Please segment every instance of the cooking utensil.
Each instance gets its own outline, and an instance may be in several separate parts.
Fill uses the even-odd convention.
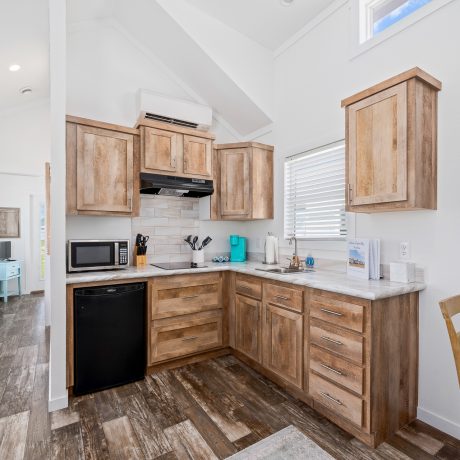
[[[190,241],[189,237],[188,237],[184,239],[184,242],[188,243],[192,250],[194,249],[193,246],[192,242]]]
[[[199,249],[200,250],[206,247],[212,240],[212,238],[208,236],[203,240],[203,241]]]
[[[198,236],[195,236],[193,239],[193,245],[192,249],[195,250],[196,250],[196,244],[198,240]]]

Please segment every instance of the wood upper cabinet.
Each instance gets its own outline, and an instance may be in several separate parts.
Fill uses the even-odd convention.
[[[212,179],[213,173],[212,158],[212,148],[214,136],[210,133],[168,124],[144,120],[140,126],[141,142],[141,171],[148,173],[174,175],[179,176]]]
[[[211,200],[211,219],[216,220],[240,220],[273,219],[273,146],[250,142],[248,143],[224,144],[216,145],[214,161],[217,165],[215,169],[216,191]]]
[[[372,212],[415,209],[436,209],[437,150],[437,93],[441,88],[440,82],[419,69],[415,68],[370,88],[342,101],[342,106],[346,107],[347,181],[348,185],[347,210],[355,212]]]
[[[298,388],[302,388],[303,376],[303,315],[299,313],[275,306],[269,303],[264,303],[263,310],[264,317],[263,322],[263,363],[264,367],[278,375]]]
[[[192,176],[212,176],[212,140],[201,138],[196,136],[184,135],[183,166],[183,172]]]
[[[173,132],[152,128],[143,128],[142,131],[143,146],[142,151],[142,162],[143,170],[148,170],[152,172],[165,171],[172,172],[170,173],[176,172],[179,143],[178,134]]]
[[[261,325],[262,303],[257,300],[237,294],[235,301],[235,348],[257,362],[261,363]]]
[[[68,214],[116,215],[127,216],[137,215],[139,203],[138,139],[137,130],[72,117],[68,117],[67,130],[67,210]]]

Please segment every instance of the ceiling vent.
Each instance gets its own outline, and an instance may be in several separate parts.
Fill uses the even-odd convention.
[[[212,109],[207,106],[186,100],[172,97],[146,90],[139,90],[137,95],[138,103],[139,117],[138,124],[142,124],[142,120],[152,120],[176,125],[184,127],[207,131],[211,128],[212,122]]]

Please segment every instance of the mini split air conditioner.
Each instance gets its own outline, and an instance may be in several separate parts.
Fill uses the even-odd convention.
[[[210,130],[212,123],[212,109],[207,106],[193,102],[168,96],[152,91],[140,89],[137,95],[137,100],[139,116],[138,123],[142,125],[142,120],[153,120],[206,131]]]

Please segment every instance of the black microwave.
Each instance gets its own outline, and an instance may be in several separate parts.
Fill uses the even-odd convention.
[[[67,247],[67,272],[76,272],[127,268],[129,265],[129,240],[69,240]]]

